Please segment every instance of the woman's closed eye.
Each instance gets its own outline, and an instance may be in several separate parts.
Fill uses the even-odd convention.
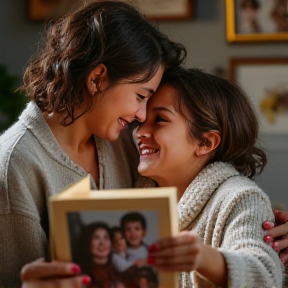
[[[139,102],[145,99],[146,97],[140,94],[137,94],[137,98]]]

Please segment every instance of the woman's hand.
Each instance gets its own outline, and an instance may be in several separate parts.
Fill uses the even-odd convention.
[[[47,288],[56,288],[66,287],[81,288],[83,284],[87,285],[91,283],[91,277],[84,275],[80,275],[81,271],[80,267],[76,264],[57,261],[48,262],[44,262],[43,257],[33,262],[27,264],[22,268],[21,273],[21,278],[23,282],[22,288],[32,288],[36,287]]]
[[[286,211],[275,210],[274,212],[276,224],[275,226],[274,223],[267,221],[266,220],[263,224],[263,228],[268,231],[266,231],[266,236],[265,234],[264,240],[271,245],[276,252],[279,252],[279,256],[282,262],[286,265],[288,264],[288,212]]]
[[[184,231],[173,237],[169,237],[161,240],[154,244],[149,247],[149,256],[147,262],[156,266],[157,268],[169,271],[176,271],[180,272],[185,271],[190,271],[198,269],[201,265],[202,258],[201,258],[204,245],[199,237],[196,233]]]

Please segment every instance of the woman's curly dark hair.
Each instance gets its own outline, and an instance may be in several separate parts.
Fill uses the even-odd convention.
[[[80,116],[75,116],[75,107],[83,102],[83,92],[86,86],[86,80],[92,70],[100,63],[106,65],[110,84],[115,84],[118,80],[141,74],[146,74],[137,82],[146,82],[154,76],[162,62],[167,69],[181,65],[186,56],[186,51],[183,45],[171,41],[155,27],[134,7],[126,2],[109,0],[103,1],[90,1],[82,6],[78,7],[54,23],[48,31],[44,47],[32,59],[25,70],[23,78],[23,85],[20,87],[41,110],[44,116],[53,113],[60,115],[63,125],[68,125],[83,114],[89,111],[93,105],[95,97],[91,94],[86,107]]]

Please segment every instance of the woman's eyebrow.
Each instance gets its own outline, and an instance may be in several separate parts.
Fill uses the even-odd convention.
[[[145,90],[150,94],[154,94],[155,92],[155,90],[151,88],[143,87],[141,88]]]

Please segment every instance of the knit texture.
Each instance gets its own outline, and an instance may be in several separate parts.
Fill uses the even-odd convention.
[[[20,271],[23,265],[40,257],[49,257],[48,249],[49,229],[47,203],[49,196],[59,192],[72,183],[86,176],[86,172],[72,161],[59,145],[37,106],[33,103],[29,103],[17,122],[0,137],[0,273],[0,287],[19,287],[20,281]],[[130,131],[123,131],[119,139],[113,143],[94,137],[97,149],[99,169],[99,189],[131,188],[136,178],[139,155],[132,140]],[[93,189],[97,189],[95,182],[91,177],[91,184]]]
[[[220,162],[216,162],[207,166],[193,181],[187,188],[178,204],[179,220],[179,226],[180,230],[192,230],[199,234],[205,244],[218,248],[224,256],[228,269],[228,288],[253,288],[259,287],[263,288],[282,287],[282,270],[281,263],[277,254],[269,245],[262,240],[265,234],[262,228],[262,223],[267,220],[274,221],[274,216],[268,196],[251,180],[239,174],[232,165]],[[191,288],[216,287],[201,277],[195,272],[190,273],[181,273],[180,284],[182,288]]]

